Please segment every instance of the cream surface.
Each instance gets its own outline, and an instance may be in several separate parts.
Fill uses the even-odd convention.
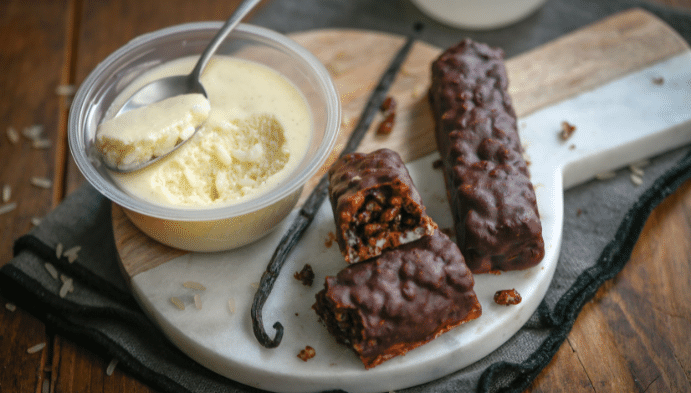
[[[176,145],[192,136],[195,130],[208,118],[210,110],[210,102],[201,94],[186,94],[172,97],[150,105],[131,110],[102,123],[98,128],[96,136],[96,146],[111,167],[125,168],[132,165],[138,165],[165,154],[172,150]]]
[[[196,134],[185,144],[169,156],[146,168],[127,174],[110,173],[122,188],[136,196],[157,204],[201,208],[236,203],[253,198],[269,190],[293,171],[305,155],[312,134],[312,123],[308,106],[303,96],[290,82],[270,68],[249,61],[220,56],[210,60],[201,78],[211,105],[209,116]],[[132,84],[133,90],[155,78],[190,72],[197,58],[184,58],[157,67]],[[115,102],[115,108],[133,92],[125,90]]]

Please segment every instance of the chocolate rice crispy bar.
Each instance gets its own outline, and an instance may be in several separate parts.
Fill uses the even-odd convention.
[[[481,306],[473,289],[474,279],[455,243],[437,229],[434,234],[383,252],[380,256],[362,262],[349,265],[335,276],[326,277],[325,288],[316,295],[316,302],[313,307],[337,342],[350,347],[368,369],[430,341],[447,331],[463,323],[479,317],[481,313]]]
[[[437,226],[426,213],[419,194],[400,156],[394,151],[387,149],[381,149],[368,154],[353,153],[342,156],[329,168],[329,194],[336,225],[336,238],[346,262],[351,263],[362,261],[379,255],[383,251],[416,240],[433,233]]]
[[[531,182],[517,130],[516,115],[507,89],[508,81],[501,50],[468,40],[464,40],[441,54],[432,64],[432,80],[429,96],[436,124],[435,133],[438,150],[442,159],[447,193],[455,225],[456,241],[473,273],[480,273],[526,269],[539,263],[544,256],[544,245],[540,220],[533,186]]]

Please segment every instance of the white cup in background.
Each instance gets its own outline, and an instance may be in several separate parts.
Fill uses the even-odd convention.
[[[534,12],[546,2],[546,0],[411,0],[422,12],[434,19],[453,27],[476,30],[488,30],[503,27],[518,21]]]

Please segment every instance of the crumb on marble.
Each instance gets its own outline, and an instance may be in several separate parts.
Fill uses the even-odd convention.
[[[573,134],[576,130],[576,127],[566,121],[562,121],[561,126],[560,137],[562,141],[565,141],[569,139]]]
[[[316,351],[312,347],[308,345],[304,349],[300,351],[297,357],[306,362],[307,361],[312,358],[316,355]]]
[[[310,264],[305,264],[301,271],[294,274],[294,278],[299,281],[306,286],[312,286],[315,275],[313,270]]]
[[[494,300],[496,304],[508,306],[509,305],[514,305],[519,304],[522,300],[521,295],[514,289],[507,289],[505,290],[500,290],[496,292],[494,296]]]
[[[336,234],[330,231],[328,234],[324,244],[325,244],[325,247],[330,248],[332,247],[333,243],[336,239]]]

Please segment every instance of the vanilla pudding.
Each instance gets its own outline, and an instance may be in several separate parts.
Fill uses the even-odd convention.
[[[258,63],[224,56],[216,56],[208,63],[200,79],[207,92],[210,109],[196,134],[175,152],[150,166],[132,173],[111,173],[112,178],[122,189],[135,196],[156,204],[189,208],[208,208],[237,203],[256,197],[268,191],[287,177],[297,166],[306,154],[312,131],[312,122],[309,107],[300,91],[276,71]],[[143,84],[162,77],[190,73],[196,61],[197,57],[187,57],[160,65],[140,77],[119,95],[109,110],[113,113]],[[174,119],[183,115],[189,120],[191,109],[178,107],[169,114]],[[119,119],[108,112],[105,124]],[[148,132],[155,132],[155,127]]]
[[[201,22],[168,27],[137,37],[104,59],[81,84],[75,95],[68,120],[68,141],[75,163],[90,184],[123,211],[127,219],[123,224],[130,222],[140,230],[132,233],[131,241],[150,243],[142,234],[165,245],[194,252],[211,252],[235,249],[267,235],[293,212],[306,184],[323,172],[325,162],[333,153],[340,126],[340,97],[326,68],[313,54],[284,35],[253,25],[239,24],[205,70],[201,80],[209,94],[210,110],[207,122],[217,124],[210,133],[216,136],[204,138],[205,130],[200,129],[183,147],[199,137],[207,142],[201,144],[200,154],[191,154],[185,159],[186,169],[173,164],[182,147],[153,167],[130,175],[120,176],[108,170],[96,145],[98,126],[111,118],[135,92],[149,82],[168,75],[188,75],[199,56],[222,25],[218,22]],[[244,138],[247,147],[211,148],[228,142],[221,135],[237,144],[245,128],[265,125],[263,135],[276,135],[266,130],[281,129],[284,137],[275,139],[260,136]],[[226,128],[238,131],[233,137],[219,131]],[[162,174],[171,173],[170,180],[154,174],[160,169]],[[180,186],[162,187],[170,181]],[[220,172],[225,174],[226,181],[215,175]],[[226,67],[231,61],[241,66]],[[245,82],[256,80],[256,87]],[[218,190],[230,190],[225,196]],[[228,101],[219,109],[218,102]]]

